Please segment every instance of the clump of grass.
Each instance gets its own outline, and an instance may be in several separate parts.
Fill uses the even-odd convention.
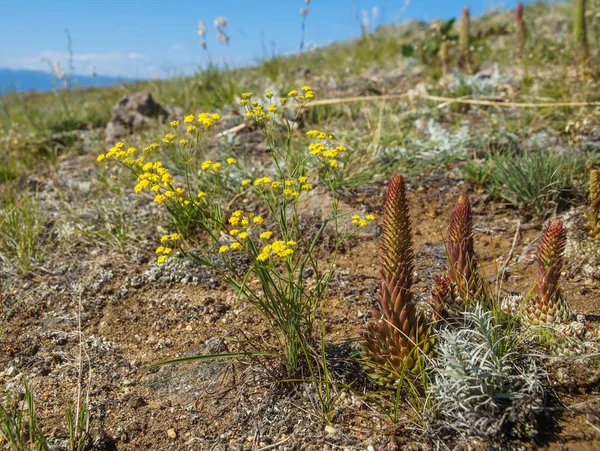
[[[585,168],[585,161],[583,157],[547,151],[540,150],[514,154],[495,154],[479,162],[471,161],[465,168],[466,175],[473,180],[481,184],[494,196],[530,211],[541,218],[560,208],[561,204],[576,195],[582,183],[581,178]]]
[[[48,451],[56,448],[48,446],[48,441],[40,426],[35,409],[34,395],[28,380],[24,377],[23,382],[24,393],[7,393],[5,398],[0,404],[0,434],[6,441],[11,451]],[[89,436],[87,431],[88,425],[88,411],[85,403],[74,413],[72,405],[68,402],[65,413],[69,438],[67,444],[68,451],[81,451],[88,446]]]
[[[52,231],[48,216],[34,192],[26,192],[19,198],[8,196],[2,208],[2,213],[0,217],[0,258],[18,273],[24,275],[41,266],[52,243]]]

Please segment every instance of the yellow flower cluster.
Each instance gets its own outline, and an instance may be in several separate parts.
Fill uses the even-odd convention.
[[[264,223],[264,219],[260,216],[249,212],[243,212],[241,209],[233,212],[228,221],[234,228],[230,230],[229,234],[237,240],[237,241],[229,245],[222,245],[219,249],[219,253],[223,254],[231,250],[239,250],[242,246],[242,242],[250,238],[249,228],[253,226],[261,225]],[[259,235],[261,239],[269,239],[273,232],[263,232]]]
[[[356,215],[352,216],[352,223],[356,225],[361,228],[368,226],[369,224],[370,223],[376,220],[376,219],[375,215],[370,214],[362,218],[358,215]]]
[[[279,240],[274,241],[274,242],[263,247],[259,254],[256,258],[257,261],[262,262],[267,262],[271,258],[276,256],[282,259],[292,256],[294,252],[294,248],[298,245],[295,241],[287,241],[287,243]]]
[[[193,133],[196,129],[196,128],[193,124],[196,119],[198,124],[205,130],[213,126],[217,122],[221,119],[221,115],[217,113],[210,114],[206,113],[200,113],[197,117],[193,114],[190,114],[184,117],[183,124],[189,124],[186,129],[189,133]],[[180,121],[173,121],[169,124],[176,130],[180,124]]]
[[[269,105],[267,106],[261,104],[257,101],[252,101],[253,93],[245,93],[241,94],[241,99],[239,103],[246,108],[246,116],[251,119],[252,119],[260,126],[266,125],[271,119],[275,117],[274,115],[280,111],[278,106],[274,103],[271,102],[274,95],[273,91],[270,91],[264,94],[269,101]],[[303,94],[301,95],[299,91],[295,89],[289,91],[286,97],[282,97],[280,101],[281,108],[286,105],[288,98],[294,98],[299,107],[306,105],[309,99],[314,98],[314,92],[310,86],[303,86],[301,90]]]
[[[142,166],[142,173],[138,175],[138,183],[134,188],[135,193],[140,193],[145,189],[153,192],[155,195],[154,201],[158,203],[163,203],[170,198],[176,199],[180,203],[189,204],[189,201],[184,200],[185,193],[183,188],[173,186],[173,177],[167,169],[163,167],[162,162],[158,161],[153,163],[149,162]]]
[[[298,180],[291,179],[287,179],[282,182],[273,180],[269,177],[264,177],[256,179],[253,181],[249,179],[243,180],[241,184],[243,187],[251,185],[255,187],[262,192],[268,189],[282,189],[282,192],[285,197],[291,199],[298,199],[302,191],[309,191],[315,188],[312,183],[308,183],[308,176],[301,176],[296,179]]]
[[[159,254],[159,257],[157,259],[157,264],[163,264],[166,260],[168,256],[172,254],[174,248],[164,245],[170,241],[175,242],[181,240],[180,236],[176,233],[173,233],[168,235],[163,235],[160,240],[161,244],[156,250],[156,254]]]
[[[101,162],[106,159],[110,159],[111,158],[116,160],[131,168],[136,167],[141,167],[144,163],[145,157],[141,156],[136,159],[132,157],[139,151],[135,147],[131,147],[124,151],[124,143],[119,142],[114,145],[116,146],[110,148],[106,154],[101,154],[97,157],[97,161]]]
[[[327,161],[330,167],[335,168],[339,167],[339,162],[338,160],[339,156],[346,152],[347,148],[344,146],[339,145],[334,147],[331,143],[331,141],[335,140],[335,136],[318,130],[309,130],[306,135],[316,138],[318,142],[309,144],[308,149],[310,154],[318,157],[323,160]]]
[[[214,173],[220,173],[224,168],[223,164],[217,161],[205,160],[200,167],[202,171],[210,171]],[[229,167],[237,163],[237,160],[234,158],[227,158],[226,162]]]

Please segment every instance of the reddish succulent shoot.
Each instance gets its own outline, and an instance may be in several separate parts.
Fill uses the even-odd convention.
[[[477,258],[474,251],[473,224],[471,205],[467,196],[461,195],[456,203],[451,216],[446,241],[449,266],[448,277],[456,287],[458,296],[457,300],[459,309],[462,303],[469,307],[478,302],[486,302],[486,296],[484,283],[479,271]]]
[[[536,257],[538,268],[538,274],[536,287],[537,293],[527,306],[527,313],[530,324],[536,325],[557,323],[569,320],[571,314],[567,304],[563,298],[560,288],[560,277],[564,259],[563,255],[566,244],[566,230],[560,220],[552,220],[544,228],[538,245]]]
[[[430,327],[427,318],[417,310],[411,289],[413,284],[414,256],[412,245],[412,232],[405,187],[404,177],[396,174],[389,183],[384,210],[381,256],[380,309],[372,314],[376,320],[367,324],[367,328],[363,333],[365,353],[370,361],[366,363],[374,369],[372,376],[382,382],[394,384],[406,374],[418,374],[423,364],[423,354],[427,354],[431,349]]]

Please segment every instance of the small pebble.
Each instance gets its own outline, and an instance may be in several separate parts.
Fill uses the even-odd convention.
[[[169,438],[174,439],[177,437],[177,434],[174,428],[169,428],[167,432]]]

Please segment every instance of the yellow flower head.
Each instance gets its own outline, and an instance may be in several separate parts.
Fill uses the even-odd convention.
[[[97,158],[97,160],[98,162],[102,162],[106,157],[104,154],[100,154]]]
[[[300,184],[303,184],[307,182],[308,181],[308,177],[306,176],[301,176],[297,178],[299,179],[298,180]]]
[[[266,232],[262,232],[259,236],[261,239],[268,240],[272,237],[273,233],[269,231],[264,231]]]
[[[289,91],[287,95],[289,97],[294,97],[298,96],[298,91],[294,89],[294,90]]]
[[[229,165],[233,165],[237,163],[237,160],[234,158],[227,158],[227,160],[226,160]]]
[[[249,237],[249,233],[247,232],[241,232],[239,235],[239,239],[244,240],[248,238]]]
[[[246,100],[250,99],[253,95],[252,93],[242,93],[241,96],[241,98]]]
[[[306,85],[302,87],[301,90],[306,92],[307,91],[312,91],[312,88],[310,86]]]
[[[164,252],[165,248],[164,246],[159,246],[156,250],[156,254],[162,254]]]
[[[376,217],[372,214],[370,214],[366,216],[365,219],[369,221],[375,221],[376,219]]]
[[[179,120],[175,120],[170,122],[171,127],[173,127],[175,129],[179,126],[180,122]]]
[[[229,246],[225,245],[222,245],[219,249],[219,253],[221,254],[225,253],[230,250]]]
[[[265,97],[269,99],[270,99],[274,96],[274,92],[270,91],[269,91],[265,93]]]
[[[264,219],[260,216],[257,216],[253,218],[253,221],[254,223],[259,225],[264,223]]]
[[[235,242],[231,244],[230,247],[233,250],[237,250],[241,248],[241,244],[239,242]]]
[[[192,125],[191,125],[187,127],[187,131],[189,134],[193,134],[196,130],[196,126]]]
[[[217,172],[221,171],[222,167],[222,164],[218,162],[217,162],[212,165],[212,167],[213,171]]]
[[[194,122],[195,116],[192,114],[185,116],[184,121],[184,123],[189,124]]]
[[[203,192],[199,192],[197,195],[197,197],[200,199],[204,199],[208,197],[207,193]]]
[[[185,139],[181,139],[180,141],[179,139],[179,144],[183,146],[185,146],[189,144],[189,140]]]
[[[207,170],[211,168],[212,162],[209,160],[205,160],[201,165],[201,169],[206,171]]]
[[[160,240],[161,243],[163,243],[167,242],[170,238],[170,236],[168,235],[163,235]]]
[[[246,179],[242,181],[241,185],[243,186],[247,186],[251,184],[251,180],[247,179]]]
[[[166,260],[167,256],[163,255],[162,255],[160,256],[159,256],[157,260],[157,264],[159,265],[163,264]]]
[[[171,233],[169,237],[171,241],[177,241],[181,239],[180,235],[176,233]]]
[[[166,134],[163,139],[163,142],[168,145],[169,144],[175,139],[175,136],[176,135],[168,133],[170,134]]]
[[[277,105],[273,104],[271,105],[267,108],[267,112],[268,111],[272,113],[274,113],[278,111]]]

